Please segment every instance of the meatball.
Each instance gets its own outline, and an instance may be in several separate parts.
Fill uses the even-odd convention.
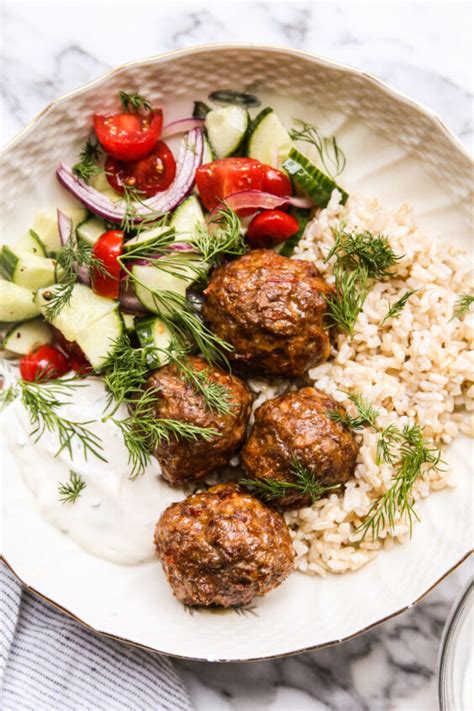
[[[329,486],[346,482],[354,470],[359,447],[352,433],[341,423],[330,418],[327,413],[334,411],[344,414],[344,410],[333,398],[311,387],[306,387],[266,402],[256,410],[254,426],[248,440],[241,453],[241,461],[250,478],[263,481],[273,480],[289,482],[297,481],[294,471],[296,461],[310,472],[321,485]],[[272,499],[272,503],[286,509],[298,508],[310,505],[312,501],[310,496],[297,490],[288,489]]]
[[[145,387],[158,389],[154,411],[156,417],[177,420],[201,427],[216,429],[216,436],[208,441],[199,435],[194,439],[189,439],[170,437],[169,441],[162,441],[154,453],[160,464],[162,475],[170,484],[175,485],[199,479],[227,463],[240,446],[244,438],[251,405],[251,396],[246,384],[236,377],[208,364],[203,358],[192,356],[187,359],[187,365],[196,373],[205,370],[209,381],[223,386],[227,392],[229,412],[221,413],[209,407],[200,393],[175,365],[168,365],[157,370],[149,377]]]
[[[183,501],[170,505],[163,513],[156,526],[154,539],[156,551],[175,596],[184,604],[204,606],[215,605],[227,607],[247,604],[256,595],[262,595],[281,584],[292,571],[294,566],[294,554],[288,528],[280,513],[267,507],[249,493],[242,491],[234,484],[221,484],[211,488],[207,491],[189,496]]]
[[[325,295],[333,291],[313,264],[280,256],[272,250],[258,249],[216,269],[213,274],[205,291],[203,315],[214,332],[233,346],[235,350],[229,356],[237,366],[253,372],[292,376],[299,376],[316,363],[326,360],[330,352],[329,336],[324,324],[326,309]]]

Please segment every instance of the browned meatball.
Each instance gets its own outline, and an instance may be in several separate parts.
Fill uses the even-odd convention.
[[[210,382],[219,384],[225,388],[230,409],[229,413],[220,413],[209,408],[203,397],[183,375],[175,365],[169,365],[156,370],[147,381],[146,387],[158,388],[158,393],[154,410],[156,417],[177,420],[197,426],[215,429],[218,434],[209,441],[200,436],[193,440],[171,437],[169,442],[163,441],[154,452],[161,466],[162,476],[173,485],[199,479],[227,463],[241,445],[245,435],[246,425],[250,414],[251,396],[246,384],[236,377],[210,365],[199,356],[188,357],[187,364],[196,372],[205,370]]]
[[[201,606],[218,605],[226,607],[247,604],[256,595],[262,595],[281,584],[293,569],[294,554],[288,529],[282,515],[267,507],[247,492],[241,491],[235,484],[221,484],[206,491],[189,496],[183,501],[170,505],[163,513],[156,526],[154,539],[157,553],[175,596],[184,604]]]
[[[294,463],[298,462],[313,474],[319,484],[327,486],[346,482],[353,472],[359,447],[352,434],[345,426],[329,417],[328,412],[337,411],[344,415],[344,410],[333,398],[310,386],[263,403],[255,412],[255,422],[249,438],[241,453],[242,463],[250,478],[265,481],[269,479],[280,481],[295,482]],[[272,499],[272,503],[284,508],[300,508],[311,504],[311,497],[296,490],[290,490]]]
[[[203,314],[213,331],[232,345],[235,351],[229,356],[238,366],[254,372],[293,376],[301,375],[311,366],[326,359],[330,352],[329,336],[323,322],[326,311],[326,303],[324,295],[332,291],[313,264],[280,256],[273,250],[254,250],[215,270],[204,293],[206,297],[203,308]]]

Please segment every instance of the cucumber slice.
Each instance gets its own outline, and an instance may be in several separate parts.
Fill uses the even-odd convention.
[[[89,217],[77,226],[76,231],[77,238],[91,246],[93,246],[102,234],[107,231],[105,224],[102,220],[96,217]]]
[[[118,194],[110,185],[104,172],[96,173],[90,180],[90,185],[110,199],[115,202],[121,199],[121,195]]]
[[[36,214],[33,225],[33,229],[37,234],[44,246],[48,254],[55,253],[61,249],[61,244],[58,231],[57,218],[57,213],[56,209],[48,209],[46,210],[41,210]],[[87,210],[84,208],[61,208],[62,212],[72,219],[74,228],[87,217]]]
[[[124,243],[124,251],[128,252],[139,245],[146,248],[151,243],[155,241],[157,237],[169,234],[172,242],[174,238],[175,230],[172,226],[159,226],[142,232],[138,236],[131,239]]]
[[[108,359],[112,357],[116,348],[118,347],[118,341],[125,331],[125,326],[117,305],[110,313],[104,315],[91,323],[86,329],[77,334],[75,340],[84,353],[87,359],[94,369],[100,370]]]
[[[349,194],[345,191],[331,178],[318,169],[310,160],[299,151],[293,147],[290,152],[289,156],[282,166],[299,184],[308,195],[313,199],[317,206],[322,208],[326,207],[331,197],[332,192],[336,189],[341,193],[342,197],[341,201],[343,205],[347,200]]]
[[[204,134],[203,136],[204,140],[202,163],[205,164],[214,161],[217,157],[217,156],[212,146],[209,141],[208,137]]]
[[[241,145],[247,133],[250,121],[248,111],[238,106],[232,105],[211,111],[206,115],[205,124],[210,143],[214,150],[218,158],[228,157],[237,151]]]
[[[205,224],[205,218],[199,200],[195,195],[191,195],[180,204],[173,214],[170,221],[170,226],[174,227],[176,231],[178,241],[187,241],[194,236],[195,230],[198,223]]]
[[[291,139],[287,130],[273,109],[267,108],[260,112],[253,122],[250,131],[247,148],[247,155],[275,168],[280,168],[283,162],[288,156],[293,145]]]
[[[145,348],[158,349],[154,352],[150,353],[149,358],[150,367],[156,368],[164,365],[169,362],[169,358],[162,351],[168,348],[172,338],[172,334],[168,327],[161,319],[154,317],[148,317],[137,322],[136,327],[136,332],[141,346]]]
[[[33,318],[40,314],[40,310],[34,299],[34,293],[33,291],[4,280],[0,280],[0,322],[8,322],[8,323],[21,321]]]
[[[55,261],[51,259],[18,249],[13,249],[4,244],[0,253],[0,271],[5,278],[20,286],[33,290],[53,284],[56,280],[56,274]]]
[[[76,341],[79,334],[87,330],[90,325],[116,309],[119,303],[96,294],[88,287],[81,284],[75,284],[69,301],[55,318],[49,322],[61,331],[67,340]],[[37,292],[35,301],[44,317],[47,318],[46,307],[59,285],[41,289]]]
[[[207,114],[211,111],[210,107],[203,102],[199,100],[194,102],[192,117],[197,118],[205,118]]]
[[[159,297],[155,299],[152,292],[172,292],[179,297],[185,298],[188,286],[195,280],[196,276],[195,272],[191,268],[183,271],[183,279],[152,266],[140,265],[134,265],[132,268],[132,273],[135,280],[133,284],[136,295],[139,300],[148,311],[164,316],[168,315],[173,311],[159,301]],[[185,274],[188,270],[188,276]]]
[[[15,247],[25,252],[28,252],[37,256],[47,257],[46,250],[37,233],[33,230],[29,230],[28,232],[15,243]]]
[[[131,314],[127,313],[121,312],[122,318],[124,323],[125,329],[128,334],[130,334],[134,333],[135,329],[135,316]]]
[[[43,319],[33,319],[33,320],[18,324],[12,327],[5,336],[3,343],[3,347],[8,350],[20,355],[24,355],[36,350],[39,346],[52,343],[53,339],[53,335],[51,329]]]

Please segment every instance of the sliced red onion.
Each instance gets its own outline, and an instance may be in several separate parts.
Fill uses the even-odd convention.
[[[171,137],[191,130],[197,128],[202,128],[205,118],[184,118],[172,122],[163,127],[160,138],[162,139],[166,139]]]
[[[146,313],[146,311],[141,303],[136,296],[132,286],[127,280],[126,282],[121,282],[119,300],[122,308],[125,313],[142,316]]]
[[[234,193],[226,197],[224,203],[235,211],[242,209],[274,209],[289,204],[295,207],[304,208],[310,208],[315,205],[309,198],[288,196],[281,197],[265,192],[257,190],[248,190]],[[223,203],[213,210],[210,215],[211,219],[222,207]]]
[[[62,246],[65,247],[72,235],[73,238],[73,244],[75,242],[73,224],[72,219],[60,210],[58,208],[57,213],[58,230],[60,241]],[[78,266],[74,264],[74,269],[77,275],[78,281],[89,286],[91,282],[90,272],[89,268],[85,265]]]
[[[168,189],[140,203],[136,203],[136,213],[135,222],[140,222],[152,213],[163,214],[172,210],[183,200],[190,191],[194,182],[196,170],[202,161],[203,145],[202,131],[198,128],[194,128],[184,137],[179,153],[175,180]],[[108,221],[116,223],[121,223],[125,216],[126,208],[122,200],[116,203],[75,176],[70,168],[61,163],[56,172],[59,182],[86,206],[90,211]]]

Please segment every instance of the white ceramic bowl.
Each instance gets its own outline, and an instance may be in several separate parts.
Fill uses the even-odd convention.
[[[218,88],[251,89],[261,97],[273,95],[272,102],[288,119],[297,114],[315,121],[326,131],[335,131],[347,157],[344,186],[363,194],[377,196],[390,207],[406,201],[413,202],[418,222],[446,239],[470,247],[471,162],[463,147],[438,119],[417,104],[364,73],[304,53],[282,48],[235,46],[212,46],[187,49],[126,65],[52,103],[6,147],[0,159],[3,173],[2,216],[3,233],[12,240],[29,226],[36,210],[44,206],[66,206],[71,200],[56,182],[54,171],[58,161],[72,161],[89,130],[92,111],[99,108],[104,112],[115,108],[118,89],[138,90],[165,107],[167,120],[190,114],[193,101]],[[409,542],[383,554],[358,572],[323,579],[294,574],[282,587],[256,602],[258,616],[202,613],[191,616],[173,598],[158,563],[122,567],[91,556],[42,519],[16,468],[14,456],[4,453],[3,506],[3,556],[20,579],[32,589],[98,632],[173,655],[210,660],[250,660],[294,653],[346,639],[412,606],[466,557],[471,547],[470,445],[461,438],[447,454],[458,470],[459,487],[432,495],[423,506],[422,521]],[[297,107],[301,101],[311,108]],[[296,102],[289,108],[284,101]]]

